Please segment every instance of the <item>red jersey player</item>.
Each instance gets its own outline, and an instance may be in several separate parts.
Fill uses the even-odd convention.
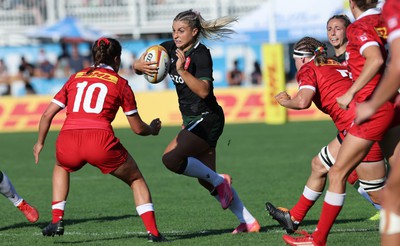
[[[54,116],[62,109],[67,107],[67,116],[56,142],[56,161],[53,174],[53,182],[52,221],[42,231],[44,236],[64,235],[63,220],[64,210],[68,194],[70,173],[78,170],[88,163],[100,169],[102,173],[115,176],[130,186],[135,197],[136,209],[147,229],[149,241],[164,241],[165,239],[159,232],[156,225],[154,210],[149,189],[135,161],[115,136],[111,124],[120,106],[123,110],[133,131],[140,135],[158,135],[161,125],[160,119],[154,119],[149,125],[143,122],[139,115],[134,95],[126,80],[118,75],[121,59],[121,45],[117,40],[110,38],[101,38],[94,43],[92,50],[94,65],[72,75],[62,88],[55,96],[40,119],[38,139],[33,150],[36,164],[39,160],[39,155],[44,145],[45,139]]]
[[[336,126],[340,134],[331,141],[328,146],[324,146],[318,156],[314,157],[312,161],[312,173],[308,179],[302,195],[296,205],[289,211],[278,209],[269,202],[266,204],[266,208],[272,217],[280,223],[285,228],[288,233],[293,233],[304,218],[309,210],[320,196],[324,188],[328,171],[334,164],[341,144],[340,143],[352,123],[354,116],[354,107],[350,110],[344,110],[340,108],[336,102],[336,97],[351,88],[352,82],[346,67],[331,59],[326,59],[326,51],[323,43],[310,37],[305,37],[296,43],[294,53],[295,62],[298,70],[297,76],[297,80],[299,84],[299,91],[297,95],[292,98],[285,92],[279,93],[276,97],[277,101],[283,106],[288,108],[301,110],[310,107],[312,102],[323,112],[330,115]],[[385,177],[385,164],[379,147],[376,143],[359,167],[361,180],[360,185],[366,189],[373,198],[373,200],[379,202],[378,192],[383,188]],[[362,169],[372,164],[374,168],[369,170],[369,173]]]
[[[356,122],[359,123],[363,122],[372,116],[380,106],[397,94],[400,87],[400,6],[400,1],[394,0],[387,0],[384,6],[382,15],[388,30],[388,40],[391,58],[387,68],[386,73],[380,84],[370,100],[364,103],[357,105],[357,115]],[[400,245],[400,186],[400,164],[399,159],[400,155],[399,150],[393,154],[397,158],[395,163],[391,163],[392,171],[387,181],[387,184],[383,194],[383,208],[381,212],[380,230],[381,236],[381,245]]]
[[[394,114],[393,104],[388,102],[383,105],[369,121],[359,125],[354,124],[350,127],[339,151],[335,165],[331,169],[328,175],[330,181],[328,190],[326,193],[320,218],[316,229],[312,234],[297,238],[286,235],[283,236],[284,241],[291,245],[326,245],[329,232],[344,203],[346,185],[345,181],[350,173],[364,157],[375,142],[384,140],[385,153],[393,153],[395,145],[391,138],[398,138],[398,136],[384,135],[391,125]],[[382,38],[376,32],[384,33],[384,28],[379,23],[380,15],[379,10],[375,8],[378,0],[350,0],[350,8],[356,20],[355,22],[348,27],[347,35],[349,40],[348,49],[348,61],[353,77],[353,83],[349,90],[341,97],[337,99],[339,106],[344,109],[355,107],[350,103],[354,96],[355,102],[361,102],[370,96],[374,90],[383,72],[385,59],[386,54],[382,46]],[[392,156],[386,155],[389,162],[393,161]],[[351,47],[352,43],[360,45],[358,47]],[[358,60],[351,59],[351,56],[358,57]],[[356,26],[357,30],[351,29]],[[359,35],[354,37],[351,35]]]
[[[366,98],[370,96],[382,77],[385,66],[382,65],[386,59],[387,53],[385,49],[386,39],[386,29],[382,21],[379,9],[370,8],[369,10],[362,13],[358,19],[347,28],[347,32],[348,44],[346,48],[347,61],[350,73],[354,83],[351,89],[346,92],[342,97],[338,98],[338,102],[341,107],[346,109],[351,100],[355,98],[356,102],[363,102]],[[367,50],[370,47],[375,48]]]

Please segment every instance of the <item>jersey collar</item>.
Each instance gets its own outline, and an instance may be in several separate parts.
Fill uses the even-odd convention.
[[[106,64],[102,63],[100,64],[96,67],[101,68],[109,69],[114,71],[114,69],[110,66]],[[90,66],[93,67],[94,67],[94,65]]]
[[[189,50],[185,52],[185,55],[186,57],[190,55],[193,51],[194,50],[199,46],[200,42],[199,40],[198,42],[193,45]]]
[[[381,9],[379,8],[373,8],[369,9],[362,13],[357,19],[358,20],[366,16],[378,14],[381,14]]]

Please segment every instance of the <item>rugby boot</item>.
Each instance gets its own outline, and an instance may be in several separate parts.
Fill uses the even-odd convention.
[[[238,227],[231,233],[234,234],[245,232],[250,233],[255,232],[259,232],[260,230],[260,225],[256,219],[253,223],[245,224],[247,223],[240,223]]]
[[[30,205],[24,200],[16,207],[24,214],[28,221],[32,223],[36,222],[39,218],[39,214],[36,208],[35,208]]]
[[[293,233],[298,229],[299,225],[299,223],[294,223],[296,222],[292,221],[291,216],[288,210],[286,209],[281,208],[277,208],[273,205],[267,201],[266,205],[266,209],[269,213],[269,214],[274,220],[278,221],[281,226],[285,229],[288,234],[292,234]]]
[[[223,178],[224,179],[222,183],[220,184],[215,188],[217,191],[221,205],[223,209],[227,209],[230,205],[233,199],[233,193],[231,187],[231,177],[227,174],[221,174],[221,175]]]
[[[42,232],[43,236],[50,236],[54,237],[54,235],[58,235],[60,236],[64,234],[64,231],[63,220],[59,220],[58,222],[54,223],[50,222],[46,227],[42,229]]]

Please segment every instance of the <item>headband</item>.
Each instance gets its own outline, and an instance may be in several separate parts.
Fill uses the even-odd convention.
[[[103,41],[104,41],[105,44],[108,45],[110,44],[110,42],[107,38],[103,37],[101,38],[97,41],[97,47],[101,46],[100,45],[100,42]]]
[[[313,52],[307,51],[294,50],[293,53],[293,58],[298,58],[311,57],[315,54]]]

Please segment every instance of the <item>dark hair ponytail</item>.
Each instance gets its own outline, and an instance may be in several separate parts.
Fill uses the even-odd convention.
[[[119,42],[116,39],[103,37],[94,42],[94,43],[92,47],[92,60],[93,58],[94,66],[86,73],[88,74],[92,73],[100,64],[105,64],[110,66],[114,68],[115,70],[116,66],[116,62],[115,59],[116,57],[120,57],[122,50],[122,48]]]

